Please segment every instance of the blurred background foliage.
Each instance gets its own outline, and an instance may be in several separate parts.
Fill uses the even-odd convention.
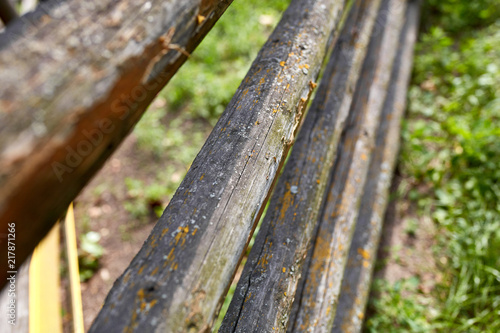
[[[278,21],[282,13],[288,6],[289,0],[282,0],[264,1],[250,0],[248,1],[235,1],[196,50],[187,64],[183,66],[169,84],[163,95],[166,99],[170,110],[181,110],[193,117],[204,119],[214,125],[231,99],[237,87],[247,72],[253,60]]]
[[[495,22],[500,15],[500,7],[497,0],[476,0],[472,1],[462,0],[425,0],[423,9],[424,17],[422,24],[424,29],[434,26],[439,26],[443,28],[448,32],[452,34],[459,34],[465,30],[478,29],[485,27]]]

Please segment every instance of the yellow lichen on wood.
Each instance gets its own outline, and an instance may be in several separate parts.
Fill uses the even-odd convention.
[[[370,253],[366,250],[362,248],[358,248],[357,250],[358,254],[360,254],[364,259],[368,260],[370,257]]]
[[[197,20],[198,24],[201,24],[206,18],[205,16],[201,15],[197,15]]]

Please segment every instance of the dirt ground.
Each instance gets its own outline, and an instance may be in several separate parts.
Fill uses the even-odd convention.
[[[104,254],[100,260],[100,268],[92,278],[82,284],[82,298],[85,330],[88,330],[91,324],[101,307],[107,294],[115,281],[123,272],[140,248],[152,229],[156,220],[153,216],[146,222],[137,223],[133,220],[123,207],[122,203],[126,196],[126,190],[124,179],[131,176],[137,177],[137,170],[139,166],[135,157],[138,153],[135,144],[135,137],[130,135],[107,163],[82,192],[75,202],[75,218],[77,222],[77,229],[79,233],[90,230],[99,232],[101,236],[100,244],[104,249]],[[106,188],[102,192],[95,189],[101,189],[104,183]]]
[[[434,224],[430,217],[416,215],[416,208],[407,197],[409,195],[404,190],[405,179],[396,171],[391,188],[391,200],[388,205],[377,256],[377,263],[374,278],[384,279],[392,284],[399,280],[417,276],[420,281],[419,289],[425,294],[429,294],[442,279],[434,258],[433,248],[436,243],[435,237],[436,231]]]
[[[101,234],[100,244],[104,247],[104,254],[100,261],[100,267],[93,277],[82,284],[82,294],[85,329],[88,329],[101,307],[107,294],[115,281],[128,265],[140,248],[152,229],[157,218],[152,214],[146,221],[138,222],[123,208],[123,202],[127,197],[127,190],[123,180],[128,177],[145,180],[153,175],[144,170],[154,170],[156,164],[149,162],[149,168],[143,165],[145,158],[137,147],[134,135],[130,135],[76,200],[75,214],[78,232],[96,231]],[[440,279],[432,251],[435,231],[432,221],[428,218],[416,217],[415,210],[403,194],[390,202],[379,248],[378,261],[375,277],[385,279],[392,283],[398,280],[418,276],[421,282],[419,288],[424,293],[430,293]],[[396,174],[391,193],[401,192],[401,185],[406,180]],[[156,167],[165,167],[164,162],[157,161]]]

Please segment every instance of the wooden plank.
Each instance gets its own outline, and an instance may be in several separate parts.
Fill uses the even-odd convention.
[[[343,6],[343,0],[294,0],[260,53],[200,152],[196,158],[182,183],[143,247],[111,290],[100,313],[89,332],[167,331],[172,332],[209,331],[259,217],[276,176],[293,139],[312,89],[325,55],[329,37],[337,25]]]
[[[31,257],[29,273],[29,333],[42,333],[47,332],[62,333],[63,329],[62,324],[61,301],[60,290],[60,280],[59,276],[60,272],[60,236],[59,238],[60,229],[59,224],[56,224],[49,233],[40,243],[35,249]]]
[[[315,240],[313,252],[305,277],[301,295],[295,299],[299,304],[298,311],[290,329],[291,332],[330,332],[332,328],[339,294],[341,281],[358,213],[372,153],[375,148],[375,135],[378,128],[381,113],[388,86],[406,6],[406,0],[383,0],[380,10],[376,28],[374,29],[360,78],[353,98],[353,102],[337,154],[331,183]]]
[[[35,11],[12,23],[0,36],[0,157],[0,233],[6,233],[8,223],[15,222],[22,232],[18,233],[16,258],[20,263],[26,258],[64,212],[70,203],[135,125],[152,99],[170,79],[187,57],[173,43],[190,52],[194,49],[230,4],[232,0],[108,0],[95,2],[68,0],[40,4]],[[6,282],[3,263],[0,268],[0,286]],[[0,256],[6,258],[6,247],[1,240]]]
[[[338,305],[332,332],[361,332],[367,302],[370,289],[375,260],[392,178],[399,148],[401,120],[406,106],[406,95],[411,74],[413,59],[413,50],[418,31],[419,16],[421,0],[411,0],[408,5],[405,26],[400,37],[400,44],[397,57],[395,61],[389,89],[383,109],[382,120],[377,136],[376,149],[372,158],[367,181],[361,203],[359,215],[349,253],[346,269],[344,273]]]
[[[317,221],[340,136],[352,101],[353,93],[367,49],[368,39],[363,37],[372,30],[380,2],[358,0],[352,6],[326,68],[316,96],[306,118],[288,162],[274,192],[268,211],[252,249],[230,305],[219,332],[285,332],[298,280],[301,274],[304,258]]]
[[[75,227],[75,221],[74,216],[73,203],[71,203],[68,209],[64,222],[64,230],[66,249],[67,264],[69,283],[69,288],[71,303],[72,333],[83,333],[84,331],[83,309],[82,304],[81,290],[79,268],[77,245],[77,239]]]

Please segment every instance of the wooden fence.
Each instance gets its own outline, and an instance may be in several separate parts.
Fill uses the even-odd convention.
[[[114,285],[89,332],[210,332],[260,217],[268,209],[219,332],[345,332],[360,331],[391,179],[398,151],[400,123],[403,114],[419,18],[420,0],[293,0],[281,20],[258,55],[163,214],[138,254]],[[0,38],[0,233],[6,233],[7,223],[15,221],[19,231],[16,256],[22,263],[70,203],[135,125],[146,108],[232,1],[161,1],[107,0],[98,3],[70,0],[40,5],[36,11],[11,22]],[[0,255],[7,256],[6,246],[2,243]]]

